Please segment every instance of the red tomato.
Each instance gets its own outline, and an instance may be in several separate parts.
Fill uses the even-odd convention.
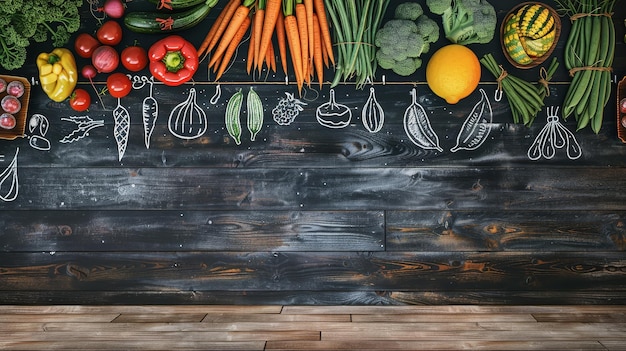
[[[122,98],[129,94],[132,88],[132,83],[130,79],[127,75],[117,72],[119,73],[114,73],[110,75],[107,79],[107,87],[109,92],[111,96],[118,98]]]
[[[127,69],[131,71],[136,72],[143,70],[147,66],[148,62],[148,58],[147,53],[145,49],[139,46],[129,46],[124,49],[121,53],[121,61],[123,66]]]
[[[80,112],[85,111],[90,107],[91,102],[91,98],[88,92],[81,88],[75,89],[70,97],[69,103],[71,108],[75,110]]]
[[[87,33],[80,33],[77,37],[74,43],[74,48],[76,53],[80,56],[84,58],[91,58],[94,50],[102,44],[95,38],[91,35]]]
[[[109,20],[102,24],[102,26],[97,30],[96,35],[97,38],[101,44],[106,45],[114,46],[120,43],[122,39],[122,28],[119,23],[113,20]]]

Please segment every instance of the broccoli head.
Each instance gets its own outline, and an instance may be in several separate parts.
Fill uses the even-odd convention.
[[[413,2],[405,2],[398,5],[395,9],[394,18],[397,19],[405,19],[413,21],[417,20],[424,12],[420,4]]]
[[[416,71],[422,64],[421,55],[428,52],[431,43],[435,42],[439,37],[439,28],[435,22],[423,14],[422,8],[419,4],[410,2],[401,4],[395,9],[396,18],[387,21],[382,28],[377,31],[374,39],[374,43],[377,48],[376,57],[379,66],[384,69],[389,69],[399,75],[406,76],[410,75]]]
[[[492,40],[496,30],[497,16],[494,7],[485,0],[427,0],[426,3],[431,12],[442,15],[442,25],[446,38],[454,43],[465,45],[476,43],[487,43]]]

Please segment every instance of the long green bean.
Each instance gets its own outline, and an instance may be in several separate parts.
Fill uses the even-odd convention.
[[[362,89],[368,81],[374,81],[376,66],[374,41],[375,33],[379,28],[384,14],[391,0],[350,0],[342,1],[324,0],[331,24],[334,32],[337,49],[337,58],[334,77],[331,87],[355,78],[357,88]]]

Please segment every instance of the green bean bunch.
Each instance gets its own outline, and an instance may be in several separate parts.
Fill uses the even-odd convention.
[[[524,125],[529,126],[532,124],[537,114],[544,106],[544,97],[540,90],[531,83],[523,79],[507,73],[495,60],[491,54],[487,54],[479,60],[498,80],[499,87],[506,97],[509,103],[514,123],[518,123],[523,122]]]
[[[324,0],[334,32],[337,49],[337,58],[335,75],[331,87],[338,85],[342,81],[346,81],[354,78],[358,89],[363,88],[366,83],[374,79],[376,67],[376,48],[374,44],[374,37],[381,24],[382,19],[389,4],[390,0],[348,0],[342,1]]]
[[[616,0],[556,0],[562,11],[569,15],[572,22],[572,26],[565,45],[564,62],[565,67],[569,70],[572,81],[566,94],[562,110],[564,119],[574,114],[577,123],[577,131],[589,125],[596,134],[601,130],[604,109],[611,95],[611,69],[614,57],[615,41],[615,30],[611,16]]]

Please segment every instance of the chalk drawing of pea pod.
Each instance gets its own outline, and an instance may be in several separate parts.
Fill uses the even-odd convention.
[[[439,140],[431,125],[425,110],[421,105],[417,103],[417,93],[415,88],[413,88],[410,93],[412,97],[412,103],[406,110],[404,116],[404,126],[406,134],[414,144],[424,149],[433,149],[442,152],[443,150],[439,145]]]
[[[456,145],[449,151],[454,152],[461,150],[475,150],[481,146],[485,141],[490,133],[493,116],[491,105],[484,90],[480,88],[481,97],[480,101],[475,105],[462,126],[457,138]]]
[[[19,191],[18,168],[17,158],[19,152],[19,148],[17,148],[15,155],[10,163],[7,167],[0,175],[0,200],[7,202],[11,202],[17,198]],[[5,187],[9,188],[5,191],[4,189]]]

